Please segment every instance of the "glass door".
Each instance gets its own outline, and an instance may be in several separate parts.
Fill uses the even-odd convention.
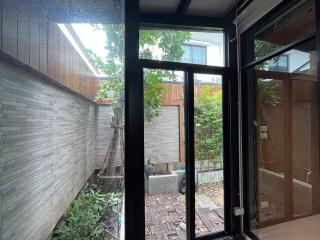
[[[301,44],[282,54],[255,67],[256,81],[256,124],[257,180],[257,227],[261,228],[279,223],[285,222],[319,213],[319,112],[319,99],[318,92],[319,84],[317,78],[317,68],[316,45],[314,39]],[[285,59],[287,60],[286,69],[274,65]]]
[[[164,69],[149,66],[143,68],[144,96],[144,140],[145,216],[145,239],[193,239],[197,237],[210,236],[225,231],[224,221],[225,217],[224,208],[224,171],[223,102],[222,74],[201,74],[195,73],[195,69],[181,66],[179,71],[170,66]]]

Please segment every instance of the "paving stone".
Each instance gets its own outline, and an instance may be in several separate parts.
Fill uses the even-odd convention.
[[[186,240],[186,231],[180,227],[180,224],[185,224],[186,215],[185,210],[185,195],[177,194],[170,194],[151,196],[146,196],[146,240],[164,240],[168,239],[173,240]],[[196,225],[199,235],[204,235],[210,232],[218,232],[224,230],[223,209],[221,208],[213,209],[209,207],[200,208],[202,207],[196,205]]]

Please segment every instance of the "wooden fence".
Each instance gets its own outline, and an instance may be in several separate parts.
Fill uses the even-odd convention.
[[[95,98],[97,87],[97,79],[76,50],[65,36],[56,23],[51,21],[48,13],[42,11],[41,6],[38,1],[16,0],[2,0],[2,4],[0,4],[0,23],[1,27],[0,36],[0,41],[1,51],[15,58],[68,87],[88,98],[93,99]]]

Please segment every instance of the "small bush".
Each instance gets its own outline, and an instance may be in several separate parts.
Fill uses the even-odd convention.
[[[59,229],[55,231],[54,235],[54,239],[59,240],[82,240],[99,239],[99,236],[101,236],[103,230],[100,223],[104,217],[105,214],[110,206],[108,203],[112,195],[111,193],[102,193],[97,190],[95,186],[90,186],[84,194],[77,197],[73,202],[72,206],[69,210],[65,215],[66,225]]]
[[[196,160],[200,162],[200,166],[201,170],[206,160],[210,161],[214,169],[219,169],[222,167],[223,159],[223,135],[222,112],[222,90],[217,90],[212,86],[207,86],[200,92],[195,96],[194,108],[195,128],[195,154]]]

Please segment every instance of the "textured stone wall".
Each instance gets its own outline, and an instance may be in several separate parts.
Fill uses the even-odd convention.
[[[179,106],[161,106],[161,116],[149,123],[145,123],[145,160],[151,159],[152,162],[156,164],[171,163],[179,162]],[[111,129],[110,124],[112,116],[112,109],[108,106],[100,106],[97,113],[96,154],[96,162],[98,167],[102,167],[107,149],[107,147],[110,143]],[[120,155],[117,150],[117,161],[120,165]]]
[[[0,240],[18,239],[31,240],[46,239],[55,225],[67,209],[96,167],[102,164],[110,139],[112,107],[100,106],[67,89],[62,88],[49,80],[40,77],[4,60],[0,60],[0,203]],[[177,106],[162,106],[162,115],[151,123],[145,123],[145,137],[146,159],[150,158],[155,163],[179,162],[179,111]]]
[[[110,122],[111,124],[113,112],[111,107],[107,106],[99,106],[98,110],[97,111],[97,117],[96,124],[97,122],[96,135],[96,144],[95,148],[96,154],[96,164],[97,168],[101,168],[103,165],[107,150],[107,146],[110,144],[111,132],[111,127]]]
[[[95,153],[96,113],[98,106],[94,103],[78,95],[44,80],[15,66],[1,60],[0,65],[0,180],[0,240],[31,240],[46,239],[56,223],[67,209],[72,201],[94,170],[95,166]]]
[[[150,159],[152,163],[156,164],[169,163],[174,163],[179,162],[179,110],[178,106],[161,106],[161,116],[155,119],[149,123],[145,123],[145,160]]]

